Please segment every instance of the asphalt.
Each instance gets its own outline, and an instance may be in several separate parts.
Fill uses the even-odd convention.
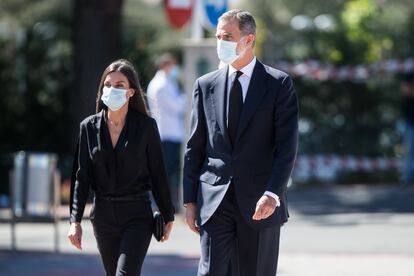
[[[414,188],[402,189],[396,186],[364,185],[345,186],[296,187],[289,192],[290,221],[282,227],[281,242],[278,275],[285,276],[386,276],[414,276]],[[82,252],[76,250],[70,246],[65,237],[68,225],[68,221],[60,221],[59,226],[59,252],[54,251],[53,235],[54,229],[50,223],[20,223],[16,225],[17,250],[11,250],[11,224],[4,222],[0,224],[0,275],[18,276],[23,275],[47,276],[51,275],[104,275],[100,259],[88,220],[83,223],[84,233]],[[183,221],[182,216],[178,216],[170,240],[163,244],[152,241],[142,272],[142,276],[183,276],[196,275],[199,253],[198,236],[189,231]]]

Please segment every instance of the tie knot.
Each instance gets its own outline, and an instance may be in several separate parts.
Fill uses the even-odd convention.
[[[236,71],[235,81],[239,79],[238,78],[242,75],[243,75],[243,72],[241,71]]]

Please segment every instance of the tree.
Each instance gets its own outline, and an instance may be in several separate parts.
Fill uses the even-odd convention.
[[[104,69],[114,60],[120,58],[121,48],[121,17],[123,0],[74,0],[73,9],[73,37],[74,49],[73,56],[74,60],[75,82],[74,89],[71,96],[71,111],[74,124],[72,130],[74,134],[73,137],[78,134],[80,121],[87,116],[94,113],[95,107],[96,94],[101,75]]]
[[[414,2],[407,0],[384,1],[362,0],[342,1],[338,0],[328,1],[317,0],[313,1],[299,0],[295,1],[273,0],[244,1],[256,17],[259,24],[258,35],[261,43],[257,43],[261,59],[268,64],[275,64],[279,59],[295,62],[309,59],[338,67],[373,63],[388,59],[396,59],[413,57],[414,34],[412,30],[413,24]],[[294,80],[299,95],[300,109],[300,152],[308,154],[346,154],[375,156],[382,155],[398,155],[399,134],[396,126],[399,118],[399,105],[398,78],[389,74],[379,75],[370,78],[367,82],[357,83],[346,81],[311,81],[299,78]],[[336,28],[326,31],[317,29],[311,20],[321,14],[330,14],[335,20]],[[297,15],[305,15],[310,21],[309,26],[301,31],[295,30],[290,26],[291,19]]]

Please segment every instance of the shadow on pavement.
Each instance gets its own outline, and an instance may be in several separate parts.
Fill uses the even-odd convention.
[[[399,187],[390,186],[352,185],[354,186],[299,187],[295,187],[288,192],[288,200],[290,209],[303,214],[310,215],[337,214],[342,213],[409,213],[414,212],[414,189],[403,189]]]
[[[17,276],[62,276],[105,275],[102,266],[99,255],[85,254],[84,253],[78,254],[56,253],[37,251],[20,251],[0,250],[0,275]],[[145,260],[143,269],[142,276],[159,276],[163,275],[176,276],[187,276],[196,274],[198,262],[198,258],[183,257],[175,255],[148,255]]]

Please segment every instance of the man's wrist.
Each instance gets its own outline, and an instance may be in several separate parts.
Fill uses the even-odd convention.
[[[274,193],[273,193],[269,191],[265,191],[264,194],[264,195],[268,196],[272,198],[276,201],[276,207],[279,207],[280,205],[280,201],[279,196]]]
[[[196,203],[194,202],[187,202],[189,203],[184,203],[184,205],[182,205],[186,208],[189,207],[196,206]]]

